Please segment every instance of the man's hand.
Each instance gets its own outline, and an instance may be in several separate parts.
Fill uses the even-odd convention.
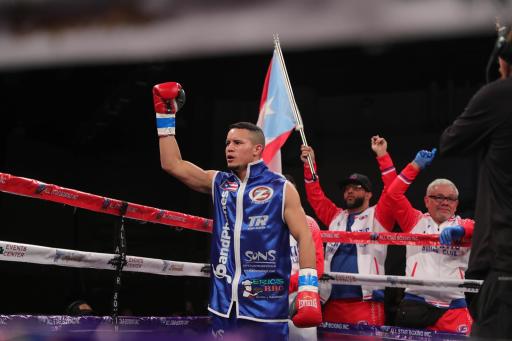
[[[378,135],[376,135],[371,138],[371,147],[372,149],[375,153],[378,158],[387,154],[387,141],[383,138]]]
[[[430,151],[426,150],[422,150],[417,153],[415,159],[413,160],[413,164],[414,164],[422,170],[427,166],[431,164],[436,154],[437,150],[438,149],[434,148]]]
[[[317,272],[315,269],[307,268],[299,270],[299,285],[298,292],[295,303],[296,312],[292,317],[292,321],[296,327],[302,328],[318,326],[322,321],[322,317],[320,299],[318,292],[318,283]]]
[[[313,148],[309,146],[301,145],[301,154],[300,156],[301,160],[304,164],[304,177],[305,181],[313,181],[318,179],[318,175],[313,176],[313,174],[309,166],[308,160],[308,156],[310,156],[314,167],[314,169],[316,174],[316,168],[315,157]]]
[[[185,93],[180,84],[176,82],[168,82],[166,83],[158,84],[153,87],[153,94],[154,106],[156,114],[157,127],[158,135],[161,136],[175,135],[175,114],[185,104]]]
[[[444,228],[440,234],[439,239],[440,239],[440,243],[444,245],[450,245],[454,242],[460,241],[463,236],[465,235],[465,231],[463,227],[458,225],[454,226],[451,226]]]
[[[301,145],[301,153],[300,157],[302,162],[304,163],[308,163],[307,158],[309,154],[311,157],[312,162],[315,163],[315,157],[313,148],[311,146],[307,146]]]

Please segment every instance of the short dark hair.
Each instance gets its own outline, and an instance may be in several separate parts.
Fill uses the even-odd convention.
[[[244,129],[249,131],[253,133],[254,134],[252,134],[254,138],[253,142],[257,144],[261,144],[264,148],[265,146],[265,137],[262,129],[255,124],[250,122],[239,122],[232,124],[228,127],[228,131],[232,129]]]

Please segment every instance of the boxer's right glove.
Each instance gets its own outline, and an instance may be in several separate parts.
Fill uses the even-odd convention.
[[[168,82],[155,85],[153,88],[153,94],[154,106],[156,114],[156,119],[158,135],[161,136],[175,135],[175,115],[177,111],[181,109],[185,102],[185,93],[180,84],[176,82]]]
[[[298,279],[298,293],[296,297],[295,304],[296,311],[292,317],[292,321],[294,325],[300,328],[317,326],[322,323],[322,316],[320,298],[318,292],[318,283],[317,272],[315,269],[307,268],[305,269],[300,269]]]

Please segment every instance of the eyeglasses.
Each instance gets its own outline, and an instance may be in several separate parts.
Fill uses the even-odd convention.
[[[447,202],[452,203],[453,203],[459,200],[457,199],[459,198],[451,196],[435,195],[431,195],[427,196],[431,199],[432,199],[437,203],[439,204],[446,200]]]

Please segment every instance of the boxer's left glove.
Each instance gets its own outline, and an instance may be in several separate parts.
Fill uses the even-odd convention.
[[[153,88],[153,96],[154,106],[156,114],[156,118],[158,135],[161,136],[175,135],[175,113],[182,108],[185,102],[185,93],[180,84],[176,82],[168,82],[155,85]]]
[[[318,282],[317,271],[314,269],[308,268],[304,269],[299,270],[298,284],[299,282],[298,292],[295,303],[296,313],[292,316],[292,320],[295,326],[301,328],[318,326],[322,321],[322,317],[320,299],[318,292]]]

